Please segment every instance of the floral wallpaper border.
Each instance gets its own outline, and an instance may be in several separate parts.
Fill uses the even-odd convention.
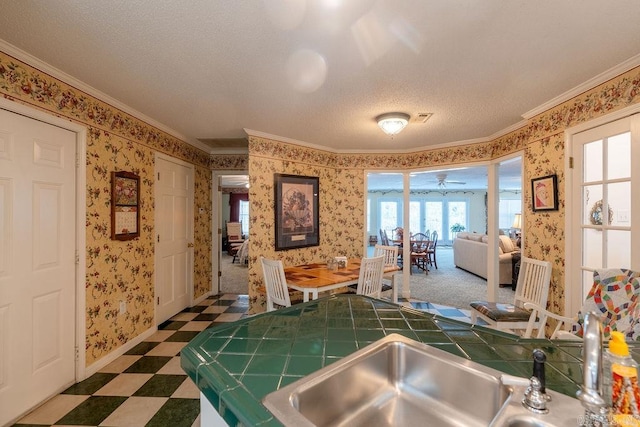
[[[196,172],[195,184],[196,212],[204,208],[204,213],[195,217],[194,298],[210,291],[211,276],[211,155],[173,137],[162,131],[0,51],[0,92],[4,98],[16,101],[87,126],[86,189],[86,276],[85,280],[86,328],[85,356],[87,367],[153,326],[155,316],[154,291],[154,200],[153,193],[155,152],[161,152],[194,164]],[[141,176],[141,238],[125,242],[110,240],[110,175],[111,170],[129,170]],[[230,156],[223,159],[229,165],[246,165],[246,159]],[[119,301],[127,301],[127,314],[118,315]]]
[[[297,264],[314,261],[319,253],[325,256],[328,250],[324,247],[321,233],[321,248],[314,253],[281,254],[271,251],[271,231],[269,226],[274,220],[269,215],[273,208],[273,198],[269,182],[272,173],[290,173],[291,168],[312,169],[319,165],[339,171],[349,170],[352,176],[346,181],[338,181],[326,191],[342,191],[346,188],[354,190],[353,197],[341,201],[340,205],[361,220],[352,225],[363,230],[364,182],[364,169],[408,169],[433,165],[444,166],[495,159],[524,149],[524,169],[525,183],[536,177],[557,174],[559,191],[559,211],[534,213],[527,201],[531,198],[529,186],[523,185],[523,197],[525,201],[526,241],[526,256],[552,260],[553,268],[549,306],[556,314],[564,311],[565,232],[564,227],[565,203],[564,138],[563,133],[565,129],[640,102],[640,66],[629,71],[530,119],[525,126],[487,143],[444,148],[413,153],[389,154],[339,154],[256,137],[249,137],[249,167],[252,185],[260,183],[262,191],[250,191],[251,212],[260,211],[260,215],[252,218],[252,226],[257,223],[259,227],[252,228],[250,252],[281,258],[288,264]],[[260,270],[250,267],[249,290],[253,313],[263,310],[264,299],[257,291],[262,279]],[[362,232],[354,236],[342,227],[340,237],[330,233],[330,244],[345,247],[348,243],[361,249]],[[324,209],[321,213],[321,224],[323,220]]]
[[[558,313],[564,305],[564,169],[563,132],[566,128],[638,102],[640,90],[640,66],[531,119],[524,127],[490,142],[400,154],[339,154],[258,138],[249,138],[249,155],[211,155],[4,53],[0,51],[0,94],[6,98],[83,124],[88,127],[87,168],[87,249],[86,303],[87,307],[86,362],[90,365],[146,330],[153,322],[153,228],[153,152],[158,151],[192,163],[196,166],[196,204],[194,212],[205,211],[195,217],[196,234],[194,268],[194,298],[208,292],[211,281],[211,170],[248,170],[251,182],[250,194],[252,229],[250,256],[250,297],[255,304],[252,309],[260,310],[261,302],[256,290],[261,275],[256,268],[256,253],[284,257],[288,263],[301,263],[334,255],[361,256],[364,236],[364,169],[405,169],[432,165],[447,166],[465,162],[485,161],[524,149],[525,179],[553,173],[558,174],[560,210],[541,214],[525,211],[525,219],[530,226],[526,232],[528,256],[553,259],[554,265],[550,306]],[[275,254],[268,248],[273,224],[273,187],[272,178],[274,172],[318,176],[321,180],[321,246]],[[107,222],[109,209],[107,172],[116,168],[133,170],[142,178],[141,226],[146,236],[133,242],[114,242],[109,239]],[[132,303],[126,316],[116,316],[116,302],[123,298]],[[525,185],[524,199],[530,196]]]

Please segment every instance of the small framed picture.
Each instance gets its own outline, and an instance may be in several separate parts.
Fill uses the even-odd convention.
[[[111,229],[112,233],[111,238],[115,240],[130,240],[140,236],[139,222],[140,222],[140,177],[130,172],[111,172],[112,186],[111,215]]]
[[[532,194],[532,205],[533,211],[543,211],[558,210],[557,183],[557,176],[556,174],[533,179],[531,180]]]
[[[275,250],[278,251],[319,245],[319,178],[315,177],[275,174],[274,178],[275,184]]]

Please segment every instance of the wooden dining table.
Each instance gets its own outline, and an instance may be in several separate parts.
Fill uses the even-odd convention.
[[[360,271],[361,259],[357,258],[347,260],[347,266],[329,270],[326,263],[314,263],[288,267],[284,268],[285,276],[288,288],[303,292],[303,302],[318,298],[319,292],[329,291],[358,283],[359,275]],[[398,300],[398,293],[394,274],[392,278],[392,299],[395,304]],[[387,274],[399,271],[399,266],[385,268],[384,273]]]

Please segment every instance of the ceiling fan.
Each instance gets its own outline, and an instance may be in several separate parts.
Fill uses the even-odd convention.
[[[440,188],[446,188],[447,184],[457,184],[461,185],[466,184],[466,182],[450,180],[447,180],[447,175],[446,173],[436,174],[436,178],[438,181],[437,186]]]

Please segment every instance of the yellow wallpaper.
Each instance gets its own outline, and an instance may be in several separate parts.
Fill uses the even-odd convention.
[[[86,342],[86,364],[90,365],[142,333],[154,324],[154,212],[154,153],[157,151],[196,164],[195,185],[196,190],[195,223],[194,296],[198,297],[209,291],[211,279],[211,159],[208,154],[76,89],[0,52],[0,92],[5,98],[20,102],[87,126],[88,132],[86,166],[87,195],[86,230]],[[129,241],[110,240],[110,172],[117,170],[133,171],[141,177],[141,238]],[[245,164],[247,161],[229,156],[222,160],[226,165]],[[127,314],[117,316],[120,300],[127,301]],[[198,214],[200,206],[206,213]]]
[[[556,313],[564,313],[564,286],[565,233],[564,224],[565,206],[564,139],[562,133],[527,144],[524,159],[525,169],[523,190],[524,212],[526,227],[524,255],[536,259],[549,260],[552,264],[552,273],[548,305],[549,309]],[[557,173],[559,209],[555,211],[539,211],[534,213],[532,209],[530,180],[536,178],[545,176]]]
[[[352,248],[355,253],[363,250],[363,211],[365,200],[364,169],[408,169],[434,165],[443,166],[494,159],[524,149],[525,179],[523,193],[526,209],[524,213],[527,226],[525,233],[527,256],[552,261],[553,267],[549,306],[554,312],[562,313],[564,308],[564,210],[564,130],[568,128],[640,101],[640,68],[636,68],[533,118],[522,128],[487,143],[400,154],[350,154],[340,155],[261,138],[250,138],[249,167],[252,187],[250,193],[251,212],[260,212],[252,216],[250,252],[251,256],[249,289],[253,312],[263,311],[264,299],[255,291],[262,283],[262,275],[255,254],[282,259],[287,266],[325,259],[329,255]],[[288,173],[321,176],[317,171],[318,165],[329,176],[327,169],[333,170],[336,181],[330,184],[321,179],[321,243],[319,247],[277,252],[273,248],[273,173]],[[530,179],[557,173],[559,190],[559,211],[533,213],[530,204]],[[331,203],[329,209],[323,203]]]
[[[527,179],[554,173],[558,174],[560,191],[563,191],[563,132],[566,128],[638,102],[640,91],[640,67],[632,70],[534,118],[523,128],[487,143],[400,154],[338,154],[260,138],[250,138],[249,155],[218,155],[212,156],[5,54],[0,51],[0,95],[85,125],[89,131],[87,154],[87,249],[86,304],[87,308],[86,357],[88,365],[116,349],[150,327],[153,321],[153,169],[153,152],[158,151],[192,163],[196,166],[194,298],[208,293],[211,277],[211,170],[249,170],[251,183],[250,292],[253,311],[260,311],[262,302],[254,289],[262,282],[256,255],[281,258],[290,265],[325,259],[332,255],[360,256],[363,247],[364,209],[364,169],[406,169],[432,165],[445,166],[466,162],[484,161],[525,148],[524,166]],[[321,241],[318,247],[276,252],[273,247],[273,173],[287,173],[320,177]],[[550,305],[554,311],[562,311],[564,294],[564,194],[560,193],[560,211],[543,213],[524,212],[529,226],[526,233],[528,255],[553,260],[554,266]],[[110,240],[108,173],[113,170],[130,170],[139,173],[142,179],[142,236],[138,240],[123,242]],[[129,311],[126,316],[114,316],[120,299],[129,301]],[[525,184],[525,201],[531,196]]]
[[[339,170],[325,164],[332,158],[331,154],[317,150],[311,150],[267,139],[250,137],[249,142],[249,166],[250,186],[249,193],[251,222],[249,250],[249,288],[251,312],[264,311],[264,296],[257,292],[255,288],[262,285],[262,273],[257,254],[268,258],[281,259],[285,265],[293,265],[316,261],[324,261],[333,256],[362,257],[364,214],[362,203],[353,202],[363,200],[363,173],[356,170]],[[274,224],[274,173],[283,173],[297,175],[319,177],[320,246],[282,251],[275,251],[274,239],[275,235]],[[297,154],[296,161],[279,158],[273,153],[288,152],[290,156]]]
[[[87,334],[86,345],[88,361],[96,360],[153,326],[154,319],[153,224],[153,197],[154,157],[152,151],[144,147],[133,149],[130,142],[116,135],[93,128],[89,132],[87,164],[87,236],[86,316]],[[127,241],[115,241],[110,239],[110,172],[115,170],[131,171],[140,176],[140,238]],[[119,301],[127,301],[127,314],[118,316]]]
[[[213,230],[212,221],[212,172],[207,168],[196,166],[195,171],[194,230],[194,299],[200,298],[206,294],[211,290],[212,274],[212,234]]]

